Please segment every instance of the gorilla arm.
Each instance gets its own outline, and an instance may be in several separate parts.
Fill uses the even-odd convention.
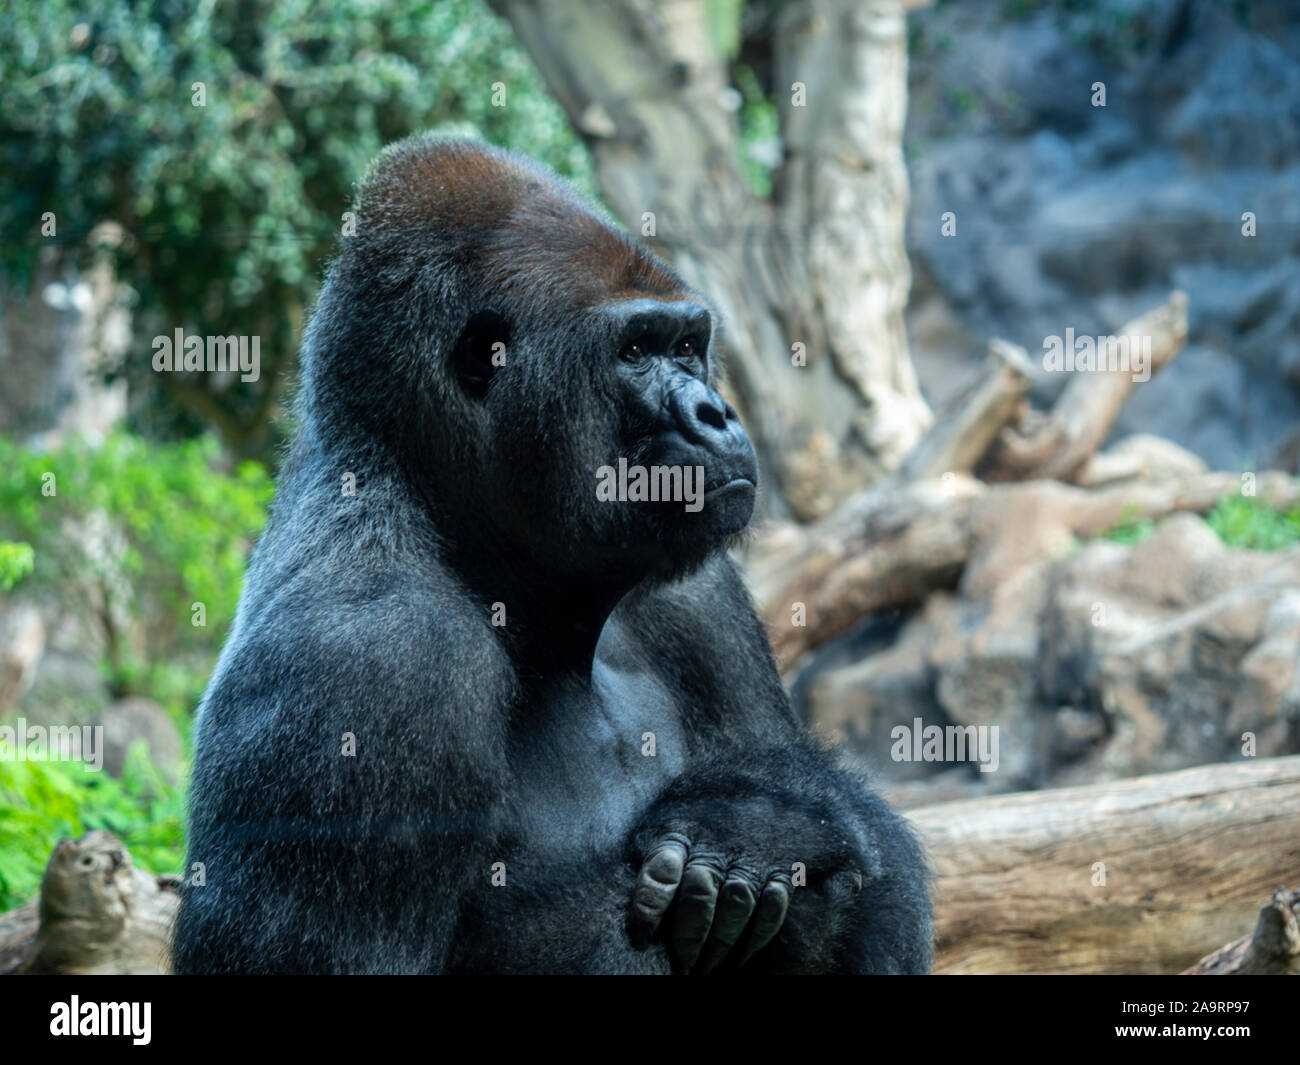
[[[429,626],[429,601],[414,589],[407,568],[399,593],[375,577],[341,569],[321,575],[319,557],[289,587],[275,591],[255,582],[250,594],[270,598],[269,623],[256,613],[233,635],[203,702],[198,722],[187,869],[203,862],[205,883],[185,888],[175,936],[175,971],[209,973],[427,972],[443,969],[452,938],[458,899],[476,877],[486,880],[498,830],[500,798],[507,775],[499,724],[483,707],[507,696],[492,689],[506,673],[485,658],[493,645],[477,637],[475,616],[445,617],[456,601],[443,598],[444,625]]]
[[[747,972],[800,973],[926,972],[930,961],[930,931],[921,853],[905,823],[887,806],[810,745],[796,742],[774,747],[733,748],[693,767],[672,785],[646,815],[634,839],[634,849],[644,857],[632,901],[631,928],[640,941],[660,927],[680,968],[706,971],[744,966]]]
[[[765,634],[735,564],[719,555],[693,576],[630,605],[657,661],[674,671],[668,682],[682,692],[690,765],[644,816],[632,849],[644,860],[633,901],[633,930],[644,935],[669,916],[666,934],[681,965],[732,966],[745,959],[750,971],[926,972],[931,954],[929,908],[922,853],[904,820],[851,773],[839,769],[796,722],[773,661]]]

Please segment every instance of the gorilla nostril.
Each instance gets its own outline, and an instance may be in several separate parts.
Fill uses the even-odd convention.
[[[696,415],[699,422],[717,430],[725,430],[726,414],[711,404],[703,401],[697,406]]]

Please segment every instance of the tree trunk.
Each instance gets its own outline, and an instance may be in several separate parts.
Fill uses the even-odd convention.
[[[757,197],[743,175],[735,103],[725,60],[712,45],[702,0],[667,0],[655,6],[629,0],[578,6],[563,0],[493,0],[591,148],[603,198],[633,233],[660,250],[721,314],[730,367],[730,390],[756,443],[771,514],[815,518],[897,465],[931,422],[907,352],[902,316],[910,277],[902,240],[907,191],[901,144],[906,95],[906,23],[900,0],[812,0],[781,11],[774,37],[777,100],[780,104],[785,157],[772,198]]]
[[[44,446],[55,447],[69,435],[78,435],[97,443],[126,415],[126,381],[107,382],[103,372],[114,367],[126,350],[130,335],[130,316],[106,253],[101,255],[84,273],[54,247],[43,256],[23,305],[14,290],[0,287],[0,366],[4,366],[4,388],[0,392],[0,431],[24,441],[39,440]],[[104,246],[122,239],[117,227],[104,224],[91,237]]]

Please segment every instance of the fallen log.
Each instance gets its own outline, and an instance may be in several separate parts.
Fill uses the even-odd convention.
[[[1261,897],[1300,876],[1300,756],[1202,767],[1112,783],[950,802],[912,809],[907,815],[922,835],[935,873],[936,973],[1177,973],[1251,924]]]
[[[979,476],[986,481],[1016,481],[1045,478],[1072,482],[1095,452],[1103,445],[1137,380],[1132,372],[1117,371],[1109,372],[1075,372],[1048,414],[1029,417],[1022,427],[1004,429],[979,469]],[[1174,291],[1165,303],[1125,325],[1116,336],[1124,338],[1150,338],[1150,363],[1147,370],[1151,376],[1163,369],[1183,350],[1188,334],[1186,293]]]
[[[1242,476],[1229,473],[1205,473],[1150,482],[1140,481],[1089,489],[1048,481],[986,486],[962,474],[910,484],[881,486],[852,498],[831,516],[805,528],[785,526],[760,536],[747,561],[751,586],[782,669],[788,673],[810,649],[842,633],[875,611],[915,604],[937,589],[955,587],[971,559],[978,559],[980,570],[997,575],[1008,568],[997,563],[997,555],[1025,556],[1025,546],[1015,534],[1027,511],[1050,514],[1060,534],[1055,540],[1096,538],[1126,522],[1158,519],[1177,512],[1208,513],[1220,498],[1241,493]],[[1258,500],[1283,511],[1300,504],[1300,480],[1275,471],[1255,475],[1254,491]]]
[[[935,423],[890,478],[846,500],[834,513],[808,526],[770,525],[749,550],[747,561],[752,588],[784,671],[788,672],[809,649],[845,631],[874,611],[917,603],[938,588],[952,585],[981,537],[979,527],[998,527],[997,509],[1004,500],[995,495],[979,500],[985,482],[1073,482],[1086,475],[1113,482],[1118,471],[1098,469],[1095,460],[1136,381],[1132,372],[1076,372],[1049,413],[1028,410],[1024,399],[1033,370],[1023,349],[994,340],[984,372]],[[1079,537],[1113,529],[1129,507],[1137,518],[1153,518],[1182,508],[1204,512],[1221,496],[1241,489],[1229,474],[1195,476],[1186,472],[1158,484],[1114,486],[1125,495],[1072,499],[1069,526]],[[1150,374],[1168,365],[1181,352],[1187,338],[1187,297],[1177,290],[1162,305],[1126,325],[1120,335],[1150,339]]]
[[[939,477],[946,473],[970,473],[984,456],[1000,432],[1016,418],[1033,380],[1033,369],[1024,350],[1015,345],[994,338],[989,345],[988,355],[983,371],[972,386],[942,413],[893,474],[891,480],[899,484],[919,479]]]
[[[751,586],[779,660],[790,664],[813,646],[845,630],[873,611],[922,598],[932,590],[953,584],[972,549],[971,505],[986,489],[968,477],[952,477],[942,482],[931,480],[865,493],[839,509],[831,519],[803,528],[785,526],[757,542],[748,560]]]

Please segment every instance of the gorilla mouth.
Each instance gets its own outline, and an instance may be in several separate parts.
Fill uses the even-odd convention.
[[[717,482],[705,489],[705,496],[711,496],[716,494],[747,489],[751,491],[756,490],[756,484],[752,479],[743,475],[739,475],[723,481]]]
[[[737,475],[706,489],[703,494],[704,510],[711,515],[710,524],[718,534],[729,535],[739,532],[748,524],[752,516],[756,499],[756,485],[754,480],[744,475]]]

